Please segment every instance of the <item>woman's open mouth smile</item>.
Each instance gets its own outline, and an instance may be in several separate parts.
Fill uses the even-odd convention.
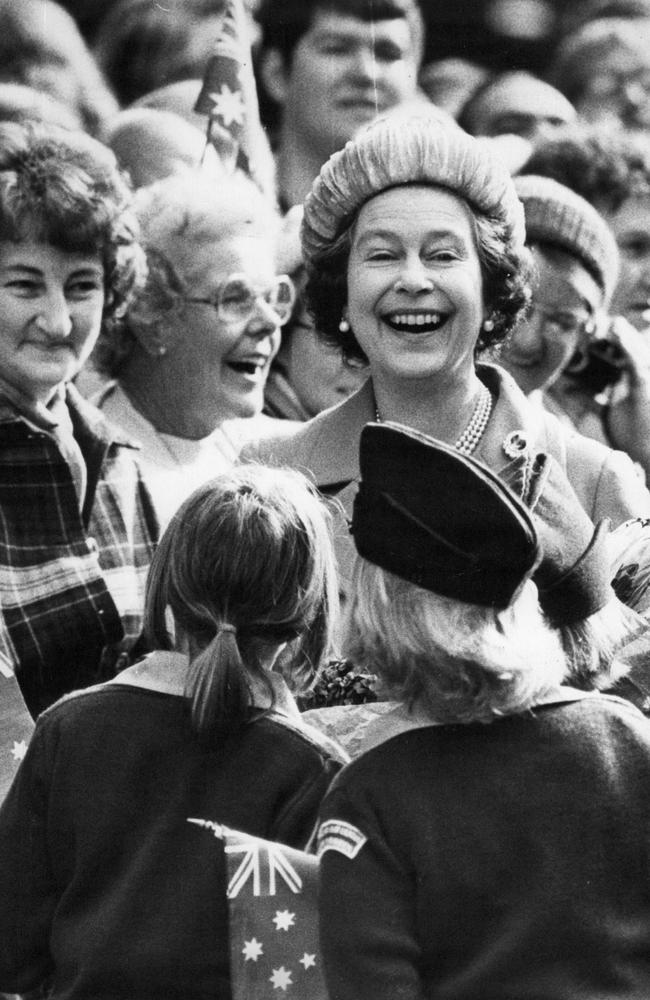
[[[226,359],[225,364],[230,370],[243,377],[248,381],[260,382],[264,380],[266,376],[270,361],[269,357],[260,355],[255,355],[239,358]]]
[[[432,310],[415,312],[395,311],[381,315],[382,321],[397,332],[421,334],[433,332],[442,327],[449,317],[450,314]]]

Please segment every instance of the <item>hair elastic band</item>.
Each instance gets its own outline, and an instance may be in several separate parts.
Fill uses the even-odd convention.
[[[237,631],[236,626],[227,623],[219,626],[216,632],[217,636],[223,633],[231,633],[236,634]]]

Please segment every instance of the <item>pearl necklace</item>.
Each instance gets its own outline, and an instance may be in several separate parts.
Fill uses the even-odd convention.
[[[481,382],[479,396],[470,420],[466,428],[453,446],[460,454],[471,455],[476,449],[483,436],[492,411],[493,399],[489,389]],[[378,409],[375,406],[375,419],[378,424],[382,422]]]
[[[492,395],[487,387],[481,382],[481,387],[476,405],[469,423],[460,437],[454,444],[455,449],[464,455],[471,455],[476,449],[484,433],[491,414],[493,402]]]

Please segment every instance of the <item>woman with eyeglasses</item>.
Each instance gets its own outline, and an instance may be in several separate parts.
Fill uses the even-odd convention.
[[[620,284],[618,247],[613,232],[599,211],[574,191],[550,177],[530,174],[515,178],[515,186],[525,209],[527,241],[536,265],[536,278],[529,312],[495,356],[535,406],[556,415],[566,427],[625,451],[637,462],[647,477],[650,470],[647,445],[649,416],[644,374],[648,353],[624,331],[625,319],[611,316],[610,306]],[[602,392],[614,384],[625,368],[632,367],[632,356],[635,364],[629,376],[635,390],[627,395],[625,407],[611,407]],[[607,433],[611,421],[625,430],[624,441],[611,442],[614,436]],[[624,342],[630,346],[627,356],[616,348]]]
[[[106,416],[141,444],[140,462],[163,527],[191,490],[235,462],[244,424],[247,435],[266,427],[270,418],[261,416],[264,389],[271,361],[278,350],[281,327],[290,317],[294,300],[293,282],[285,275],[276,275],[275,263],[280,219],[253,183],[238,175],[223,181],[217,188],[200,175],[171,177],[138,192],[135,203],[150,271],[146,286],[130,310],[124,327],[99,340],[95,365],[114,379],[95,400]]]
[[[526,316],[499,350],[498,361],[507,369],[530,400],[540,404],[542,394],[555,383],[577,355],[583,355],[592,343],[600,321],[605,317],[618,278],[619,256],[614,237],[601,215],[579,195],[550,178],[531,175],[515,177],[515,187],[523,205],[526,223],[526,241],[534,260],[536,270],[532,301]]]

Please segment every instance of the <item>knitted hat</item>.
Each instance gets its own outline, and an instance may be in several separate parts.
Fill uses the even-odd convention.
[[[365,425],[360,440],[361,482],[354,503],[351,530],[358,553],[367,560],[412,583],[446,597],[483,606],[507,608],[538,562],[537,536],[528,510],[492,470],[450,446],[400,425],[384,422]]]
[[[324,164],[306,200],[302,232],[303,255],[307,263],[317,254],[328,248],[366,202],[383,191],[403,184],[418,183],[441,186],[463,199],[473,208],[501,222],[512,240],[524,243],[523,213],[507,168],[493,152],[453,125],[445,125],[425,113],[409,116],[393,113],[375,120]]]
[[[618,279],[619,263],[618,249],[613,235],[602,217],[587,201],[570,189],[550,178],[532,175],[519,175],[514,182],[516,191],[524,206],[527,244],[547,243],[558,247],[577,258],[589,272],[603,292],[604,304],[608,304]]]

